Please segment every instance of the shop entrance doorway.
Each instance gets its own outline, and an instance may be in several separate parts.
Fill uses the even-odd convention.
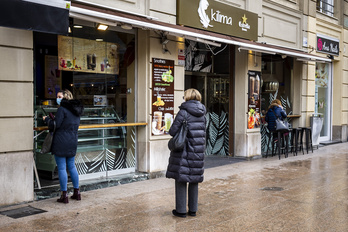
[[[331,76],[332,78],[331,69],[331,65],[326,63],[317,63],[316,66],[315,92],[315,114],[320,115],[320,117],[323,117],[323,125],[321,130],[320,135],[319,141],[322,142],[331,140],[331,85]]]
[[[206,126],[207,130],[206,145],[206,155],[216,155],[227,156],[231,154],[232,148],[230,148],[229,141],[234,134],[229,131],[230,111],[229,101],[230,95],[230,76],[227,74],[217,74],[193,72],[186,72],[185,79],[185,89],[194,88],[198,90],[202,95],[202,103],[206,106],[207,112],[206,117],[207,121]]]

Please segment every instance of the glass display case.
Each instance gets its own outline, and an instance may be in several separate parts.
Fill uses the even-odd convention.
[[[127,128],[123,126],[118,127],[112,126],[106,126],[116,123],[121,123],[123,122],[118,116],[113,107],[109,107],[89,107],[85,108],[84,113],[81,117],[80,126],[78,133],[78,141],[77,154],[75,160],[76,166],[80,175],[88,174],[125,168],[129,166],[126,161],[128,152],[127,145]],[[43,141],[47,133],[47,131],[36,137],[34,146],[36,158],[36,165],[38,170],[48,172],[52,178],[58,177],[54,157],[50,153],[46,154],[41,154],[40,152]],[[58,108],[54,106],[38,106],[35,110],[35,127],[46,126],[41,117],[51,113],[54,115]],[[34,133],[38,135],[39,131]]]

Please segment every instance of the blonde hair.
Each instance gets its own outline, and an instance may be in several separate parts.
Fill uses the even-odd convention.
[[[189,89],[187,89],[184,93],[184,100],[187,101],[192,100],[196,100],[201,102],[202,98],[200,92],[198,90],[191,88]]]
[[[278,99],[276,99],[272,101],[270,107],[269,105],[269,109],[273,107],[275,105],[282,106],[282,104],[280,100]]]
[[[63,98],[68,100],[72,100],[73,99],[73,95],[72,94],[69,90],[65,89],[66,90],[58,91],[61,92],[63,94]]]

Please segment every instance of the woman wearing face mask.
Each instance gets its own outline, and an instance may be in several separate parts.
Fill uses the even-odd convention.
[[[59,182],[60,182],[61,196],[57,201],[63,203],[68,203],[67,188],[68,175],[66,169],[68,168],[74,189],[74,193],[71,197],[72,199],[81,200],[81,197],[79,189],[79,178],[75,164],[75,157],[77,148],[78,136],[78,129],[80,122],[80,116],[82,115],[84,108],[80,101],[73,99],[72,93],[68,90],[66,90],[57,92],[57,104],[60,105],[54,119],[44,116],[43,119],[48,126],[50,130],[53,130],[55,121],[55,131],[52,143],[51,151],[55,158],[58,170]]]

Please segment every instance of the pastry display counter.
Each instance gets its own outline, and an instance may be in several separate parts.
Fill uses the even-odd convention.
[[[80,175],[89,174],[104,171],[126,168],[130,167],[126,160],[131,160],[135,165],[135,142],[134,138],[130,136],[135,130],[135,126],[144,126],[148,123],[128,123],[119,117],[112,107],[86,107],[81,118],[78,134],[78,142],[77,153],[75,161],[78,171]],[[42,120],[42,116],[56,113],[58,107],[38,106],[35,111],[34,134],[34,146],[37,170],[48,172],[51,178],[57,177],[56,165],[54,158],[50,153],[46,154],[41,154],[40,152],[43,141],[47,134],[48,128]]]

